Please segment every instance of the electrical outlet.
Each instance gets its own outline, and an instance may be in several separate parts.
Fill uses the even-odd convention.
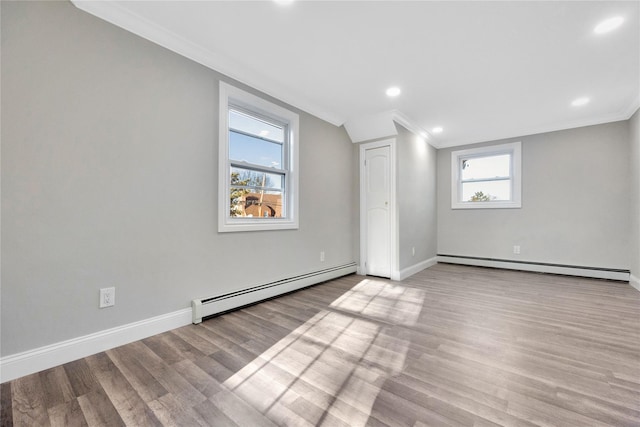
[[[111,287],[109,288],[104,288],[100,289],[100,295],[99,308],[104,308],[116,305],[115,304],[115,287]]]
[[[323,262],[325,261],[325,253],[326,252],[322,251],[320,253],[320,261]]]
[[[516,254],[520,254],[520,246],[518,245],[514,245],[513,248],[513,253]]]
[[[415,256],[415,247],[412,247],[412,256]]]

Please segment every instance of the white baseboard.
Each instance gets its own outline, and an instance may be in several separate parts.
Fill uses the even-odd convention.
[[[437,262],[437,257],[433,257],[403,269],[399,273],[399,280],[404,280],[409,277],[419,272],[436,264]]]
[[[626,281],[630,281],[630,274],[626,271],[610,269],[603,269],[540,263],[531,263],[516,261],[502,260],[446,255],[437,255],[437,262],[456,264],[508,269],[574,276],[613,280]]]
[[[637,277],[632,274],[631,274],[629,278],[629,284],[637,290],[640,291],[640,278]]]
[[[8,381],[47,369],[85,357],[122,345],[190,324],[192,319],[192,308],[186,308],[181,310],[106,330],[27,351],[0,358],[0,384]]]

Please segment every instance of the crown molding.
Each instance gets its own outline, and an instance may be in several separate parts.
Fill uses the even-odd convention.
[[[637,94],[636,96],[628,106],[627,108],[622,111],[622,115],[625,116],[627,120],[631,118],[636,111],[640,108],[640,94]]]
[[[398,110],[391,110],[391,116],[393,121],[401,125],[410,131],[418,135],[427,140],[428,143],[437,149],[437,142],[433,135],[429,132],[417,125],[416,126],[416,122],[400,111]]]
[[[638,107],[633,108],[633,104],[629,107],[616,113],[572,121],[539,126],[528,127],[517,135],[509,133],[488,135],[474,140],[464,139],[443,141],[434,147],[438,149],[447,148],[486,142],[517,138],[526,136],[546,133],[572,129],[627,120],[631,117]]]
[[[296,92],[284,86],[253,71],[231,59],[203,47],[127,9],[116,2],[110,1],[71,0],[72,4],[79,9],[152,42],[259,91],[265,94],[337,126],[341,126],[345,122],[344,118],[318,105]]]

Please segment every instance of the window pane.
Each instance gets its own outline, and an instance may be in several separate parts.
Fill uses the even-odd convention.
[[[273,173],[268,173],[247,169],[235,167],[231,167],[231,185],[234,186],[252,187],[256,190],[268,189],[282,191],[284,187],[284,175]]]
[[[276,191],[258,191],[232,186],[231,193],[230,216],[233,217],[273,218],[283,218],[283,196],[282,192]]]
[[[489,201],[507,201],[511,200],[511,181],[507,180],[502,180],[500,181],[470,182],[466,183],[462,183],[462,202]]]
[[[285,132],[283,126],[263,120],[236,110],[230,109],[229,112],[229,129],[240,131],[247,134],[262,138],[268,139],[277,142],[283,143]]]
[[[503,154],[501,155],[472,158],[462,160],[462,180],[464,181],[468,180],[489,179],[499,177],[510,177],[510,169],[511,155],[507,154]]]
[[[232,131],[229,131],[229,158],[233,160],[246,162],[257,165],[276,168],[277,169],[283,169],[283,145],[281,144],[268,141]]]

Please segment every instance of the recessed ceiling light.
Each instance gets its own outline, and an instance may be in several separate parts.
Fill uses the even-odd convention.
[[[596,34],[603,34],[611,31],[619,27],[623,22],[625,18],[618,16],[617,17],[613,17],[605,20],[600,23],[593,29]]]
[[[434,127],[432,130],[433,133],[441,133],[443,132],[443,128],[439,126],[438,127]]]
[[[587,104],[590,100],[588,97],[581,97],[576,99],[570,104],[573,106],[582,106]]]
[[[280,5],[288,5],[292,3],[293,3],[294,0],[274,0],[275,2],[276,3]]]
[[[391,87],[386,90],[386,95],[390,97],[396,97],[396,96],[400,95],[401,91],[399,87],[394,87],[396,86],[392,87]]]

